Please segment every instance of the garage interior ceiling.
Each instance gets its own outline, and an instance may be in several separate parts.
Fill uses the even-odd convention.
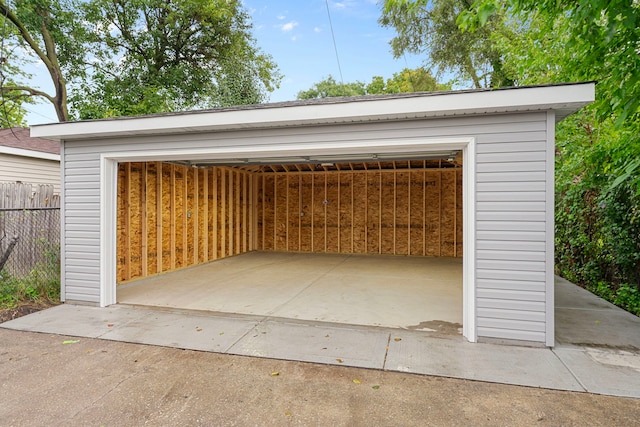
[[[312,170],[319,165],[322,167],[333,167],[333,164],[345,164],[353,170],[353,163],[372,163],[382,169],[381,162],[386,162],[399,160],[404,162],[404,166],[411,169],[411,160],[445,160],[452,163],[461,158],[461,150],[446,150],[442,151],[416,152],[408,154],[406,153],[380,153],[345,155],[323,155],[299,157],[255,158],[245,158],[217,160],[179,161],[174,163],[197,168],[205,168],[215,166],[225,166],[236,167],[258,165],[297,165],[297,170],[302,170],[308,167]],[[336,170],[340,170],[340,166],[336,166]],[[422,167],[427,167],[423,163]],[[393,168],[397,167],[394,163]],[[399,168],[403,167],[401,164]]]

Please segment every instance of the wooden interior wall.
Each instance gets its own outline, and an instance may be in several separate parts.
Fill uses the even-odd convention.
[[[311,172],[301,171],[266,173],[257,177],[258,198],[257,203],[257,248],[263,250],[368,254],[387,254],[462,257],[462,172],[461,168],[449,169],[365,170]]]
[[[223,167],[200,169],[160,162],[144,163],[120,163],[118,174],[117,231],[117,282],[140,278],[254,250],[255,218],[254,211],[254,182],[249,172]]]

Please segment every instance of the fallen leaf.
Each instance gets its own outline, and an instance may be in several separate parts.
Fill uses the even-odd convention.
[[[220,332],[219,335],[224,335],[224,332]]]
[[[394,341],[397,342],[401,341],[401,338],[394,338]]]
[[[358,379],[353,379],[353,383],[357,384],[361,384],[361,381]]]
[[[339,358],[338,358],[335,360],[339,363],[343,363],[343,360]]]
[[[279,372],[277,371],[273,372],[272,371],[271,376],[279,376]]]
[[[379,385],[376,385],[372,386],[372,389],[378,390],[380,387]]]
[[[62,342],[63,345],[74,344],[79,342],[81,340],[66,340]]]
[[[291,413],[287,411],[286,413],[285,411],[285,416],[290,417],[293,415]]]
[[[598,324],[602,321],[599,320],[596,320],[595,323]]]
[[[113,327],[115,325],[111,323],[106,325],[109,327]]]
[[[196,330],[197,332],[201,332],[202,330],[202,328],[197,327]]]

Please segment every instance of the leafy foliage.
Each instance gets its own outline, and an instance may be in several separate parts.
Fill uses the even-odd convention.
[[[394,73],[392,77],[386,80],[380,76],[374,76],[369,84],[358,81],[349,83],[339,83],[331,76],[317,83],[311,88],[305,91],[298,92],[297,99],[311,99],[344,96],[354,96],[378,94],[386,94],[408,92],[424,92],[451,89],[448,85],[439,84],[433,76],[425,68],[409,69],[407,68],[398,73]]]
[[[280,80],[272,59],[259,51],[250,33],[249,19],[239,1],[179,0],[168,2],[161,0],[131,0],[127,1],[93,0],[86,5],[86,20],[92,24],[88,30],[98,59],[93,81],[84,84],[73,99],[73,104],[81,118],[90,118],[181,110],[203,107],[223,106],[262,102],[267,92],[275,87]]]
[[[595,103],[557,125],[556,188],[556,266],[558,273],[640,316],[640,161],[640,30],[640,3],[621,0],[579,0],[572,2],[549,0],[476,0],[458,15],[457,22],[464,33],[481,34],[491,26],[492,19],[501,19],[510,30],[491,32],[489,37],[501,60],[503,73],[520,85],[597,80]],[[426,0],[387,0],[386,5],[395,4],[415,13],[437,3]]]
[[[75,117],[96,118],[180,110],[195,108],[260,102],[279,84],[280,78],[273,60],[258,49],[252,36],[249,19],[239,0],[176,0],[169,2],[157,0],[0,0],[0,20],[8,29],[6,44],[17,47],[4,60],[2,90],[6,94],[15,94],[21,97],[40,97],[52,103],[61,122],[73,118],[68,109],[68,103],[76,110]],[[54,95],[22,82],[29,77],[20,74],[20,61],[26,54],[30,62],[44,64],[54,85]],[[10,80],[21,84],[9,84]]]
[[[3,270],[0,274],[0,308],[12,308],[21,304],[31,302],[55,302],[59,301],[60,295],[60,266],[59,247],[54,247],[47,242],[41,242],[45,257],[45,261],[36,265],[25,277],[16,277]]]
[[[610,121],[594,125],[595,114],[587,110],[562,122],[558,130],[558,155],[556,159],[556,268],[561,275],[632,311],[633,304],[640,304],[640,297],[633,303],[640,281],[640,197],[629,181],[611,189],[616,174],[612,174],[616,163],[623,160],[617,158],[619,138],[625,136]]]
[[[623,133],[622,138],[626,144],[621,144],[614,148],[618,158],[624,157],[624,161],[611,172],[619,177],[610,184],[617,186],[628,180],[636,191],[640,193],[640,164],[638,160],[636,147],[640,146],[640,40],[640,3],[621,0],[580,0],[573,2],[560,2],[553,0],[511,0],[508,4],[508,10],[522,25],[521,32],[529,32],[532,43],[533,49],[545,47],[547,67],[558,70],[555,81],[560,77],[565,81],[598,81],[595,107],[598,122],[613,121],[614,126]],[[476,0],[468,10],[460,15],[458,21],[464,29],[475,30],[480,27],[480,10],[490,11],[499,10],[503,2],[495,0]],[[545,57],[537,57],[538,67],[545,61]],[[548,49],[554,42],[556,49]],[[530,53],[528,48],[522,52]],[[531,61],[522,61],[525,65]]]
[[[17,100],[29,97],[37,97],[51,102],[60,121],[66,121],[69,117],[67,106],[67,90],[66,79],[83,72],[83,28],[76,23],[81,22],[77,14],[78,4],[77,0],[15,0],[10,3],[4,0],[0,0],[0,19],[3,27],[7,27],[5,43],[13,48],[3,52],[8,55],[4,59],[5,66],[3,70],[4,80],[0,89],[5,93],[15,94]],[[41,63],[46,69],[54,86],[54,93],[50,94],[27,84],[20,84],[22,79],[28,77],[20,70],[23,63]]]
[[[424,54],[429,68],[437,69],[440,74],[444,72],[453,72],[462,84],[470,81],[475,88],[507,86],[512,85],[511,78],[503,70],[500,52],[494,44],[492,34],[507,34],[511,31],[501,15],[494,13],[486,17],[485,24],[474,32],[466,32],[460,29],[457,23],[458,16],[470,6],[467,0],[442,0],[428,1],[386,0],[380,20],[381,25],[394,28],[397,34],[390,42],[395,57],[400,57],[405,53]]]

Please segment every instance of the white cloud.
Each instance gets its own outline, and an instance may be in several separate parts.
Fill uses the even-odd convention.
[[[317,27],[314,27],[314,32],[316,33],[320,33],[322,31],[321,28]]]
[[[292,35],[291,40],[295,42],[297,40],[297,36],[293,36]]]
[[[288,32],[294,29],[294,27],[298,26],[299,25],[298,22],[294,21],[290,21],[290,22],[283,24],[279,26],[282,31],[284,32]]]
[[[279,20],[283,20],[287,17],[283,15],[280,15],[276,18]]]

